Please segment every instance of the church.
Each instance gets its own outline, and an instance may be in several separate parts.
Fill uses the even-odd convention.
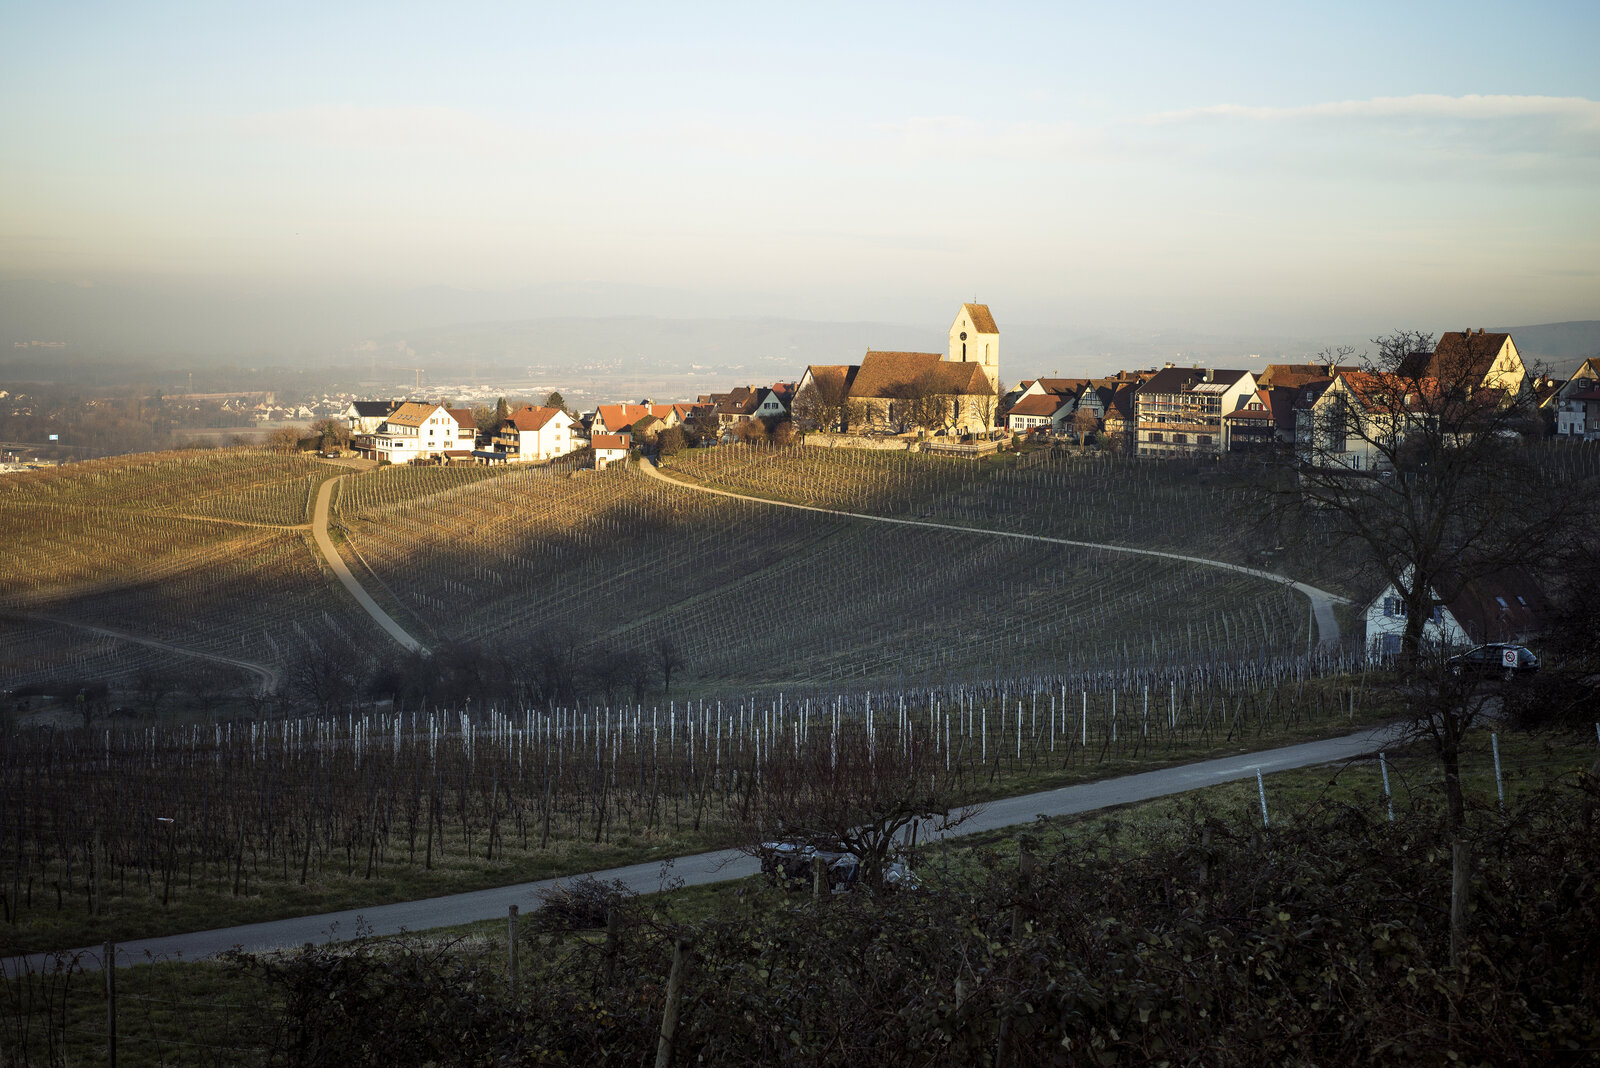
[[[796,404],[826,430],[906,432],[920,428],[937,433],[984,433],[996,427],[1000,396],[999,359],[999,332],[987,304],[963,303],[950,326],[947,353],[868,350],[859,365],[809,365],[797,385]]]

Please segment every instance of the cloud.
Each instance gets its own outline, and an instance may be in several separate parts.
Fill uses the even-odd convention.
[[[1600,131],[1600,102],[1580,97],[1419,94],[1415,95],[1328,102],[1290,107],[1268,107],[1222,104],[1157,113],[1139,120],[1147,126],[1187,122],[1214,118],[1265,121],[1292,121],[1306,119],[1423,119],[1488,120],[1541,118],[1561,120],[1583,129]]]

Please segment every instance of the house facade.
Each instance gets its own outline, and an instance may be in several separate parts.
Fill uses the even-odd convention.
[[[478,458],[487,462],[535,462],[548,461],[568,454],[581,446],[582,438],[574,431],[575,420],[563,409],[539,406],[528,406],[511,413],[492,439],[493,450],[478,454]]]
[[[1421,631],[1424,646],[1446,649],[1497,642],[1519,642],[1538,632],[1550,618],[1551,605],[1531,574],[1521,567],[1511,567],[1469,580],[1451,575],[1428,593],[1432,606]],[[1371,659],[1388,658],[1400,653],[1409,611],[1395,584],[1390,583],[1369,604],[1365,614],[1367,655]],[[1403,578],[1409,581],[1409,568]]]
[[[1600,441],[1600,357],[1591,357],[1583,362],[1575,372],[1555,393],[1555,434],[1565,440]]]
[[[598,470],[602,470],[611,463],[627,460],[629,454],[631,439],[629,433],[619,434],[596,434],[591,437],[594,467]]]
[[[1167,367],[1139,386],[1135,399],[1137,408],[1137,451],[1139,456],[1220,456],[1224,448],[1222,420],[1256,394],[1256,381],[1251,372],[1219,369]]]
[[[467,459],[471,457],[475,428],[462,428],[455,414],[436,404],[407,402],[388,415],[372,433],[352,438],[352,448],[362,457],[399,464],[424,459]]]

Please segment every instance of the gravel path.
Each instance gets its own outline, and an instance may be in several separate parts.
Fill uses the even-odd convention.
[[[427,648],[403,628],[378,605],[350,571],[335,547],[328,533],[328,519],[331,497],[335,486],[344,476],[323,481],[320,487],[314,509],[312,528],[316,545],[340,581],[369,615],[399,644],[408,650],[427,652]]]

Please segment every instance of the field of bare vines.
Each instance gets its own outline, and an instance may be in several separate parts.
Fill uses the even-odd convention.
[[[934,690],[866,691],[824,699],[721,702],[513,712],[403,711],[356,716],[18,732],[0,743],[0,952],[60,947],[72,937],[128,937],[184,927],[203,915],[212,925],[316,909],[338,887],[369,902],[549,875],[580,847],[602,867],[609,850],[648,845],[722,845],[748,841],[769,810],[768,785],[814,780],[819,769],[887,791],[899,787],[903,758],[916,755],[919,783],[951,804],[1090,775],[1103,764],[1153,763],[1298,730],[1342,729],[1368,715],[1360,688],[1341,688],[1320,676],[1350,666],[1332,659],[1299,667],[1085,676],[1051,687],[996,685]]]
[[[403,480],[362,480],[339,501],[340,522],[355,553],[418,624],[442,636],[517,647],[538,632],[560,629],[595,645],[645,652],[663,638],[674,641],[697,687],[736,693],[740,687],[809,687],[1060,675],[1076,671],[1286,658],[1306,649],[1308,623],[1304,602],[1281,585],[1174,562],[1124,559],[1094,551],[1035,545],[948,531],[884,526],[692,494],[616,469],[596,475],[539,468],[419,496]],[[800,499],[890,515],[917,509],[1005,528],[1021,521],[952,511],[987,485],[968,482],[969,465],[937,460],[926,472],[809,466],[811,450],[747,451]],[[747,449],[717,448],[736,466]],[[1192,526],[1176,516],[1163,529]],[[1192,491],[1184,509],[1198,507]]]

